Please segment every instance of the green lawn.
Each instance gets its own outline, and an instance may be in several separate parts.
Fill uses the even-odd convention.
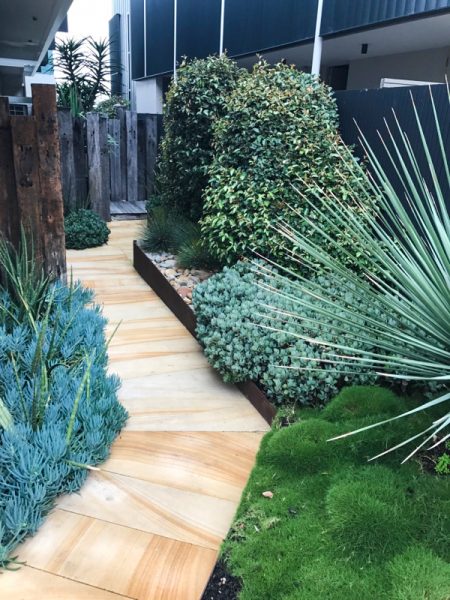
[[[265,437],[231,532],[224,545],[223,554],[231,572],[243,580],[241,600],[360,600],[368,598],[375,600],[448,600],[450,596],[449,534],[450,496],[450,478],[423,472],[419,460],[399,465],[406,452],[395,453],[374,463],[368,463],[366,459],[413,434],[430,416],[424,414],[336,442],[326,442],[330,437],[397,414],[407,407],[411,400],[399,398],[383,388],[354,387],[346,389],[321,412],[309,410],[300,411],[299,422],[289,427],[272,431]],[[262,495],[267,491],[274,493],[271,499]]]

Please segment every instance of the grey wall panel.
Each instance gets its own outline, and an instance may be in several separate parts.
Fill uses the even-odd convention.
[[[225,23],[225,47],[231,56],[253,53],[262,50],[308,40],[314,37],[317,9],[317,0],[226,0]]]
[[[450,8],[450,0],[325,0],[322,22],[322,35],[330,35],[351,29],[355,29],[373,26],[381,23],[413,16],[418,16],[440,10]]]

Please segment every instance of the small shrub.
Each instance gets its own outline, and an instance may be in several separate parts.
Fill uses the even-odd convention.
[[[195,222],[199,220],[203,211],[202,195],[208,181],[207,171],[212,159],[212,128],[215,120],[225,112],[227,97],[244,71],[240,70],[235,63],[225,56],[219,57],[211,56],[205,59],[185,60],[179,68],[177,83],[172,85],[167,95],[164,111],[164,136],[162,141],[157,173],[157,182],[161,200],[167,210],[178,213]]]
[[[90,210],[86,209],[80,209],[70,213],[65,219],[66,249],[82,249],[100,246],[108,242],[110,231],[106,224],[97,214]]]
[[[372,417],[378,417],[381,415],[386,419],[407,410],[407,406],[404,400],[391,391],[381,387],[369,386],[354,386],[343,389],[335,399],[328,405],[324,409],[322,415],[324,419],[333,422],[341,422],[345,420]]]
[[[93,111],[107,115],[110,118],[117,118],[117,108],[123,108],[128,109],[130,108],[130,104],[129,100],[121,96],[114,95],[110,97],[97,103]]]
[[[250,76],[241,78],[227,100],[224,115],[217,121],[214,131],[214,159],[209,170],[209,184],[205,192],[204,216],[202,220],[202,230],[205,242],[213,253],[224,262],[232,264],[241,257],[252,257],[254,250],[283,264],[289,263],[281,236],[273,230],[281,220],[296,224],[315,241],[316,237],[312,227],[297,220],[291,206],[306,217],[313,215],[308,201],[315,202],[314,193],[321,188],[326,188],[329,194],[335,193],[339,198],[349,202],[349,190],[358,190],[364,182],[351,160],[343,160],[340,155],[348,152],[338,134],[338,122],[337,107],[330,88],[319,82],[315,77],[283,64],[272,66],[261,60]],[[353,263],[344,252],[350,245],[343,235],[339,237],[343,248],[341,255],[346,262]],[[327,215],[314,214],[313,219],[327,229]],[[301,194],[294,189],[293,184],[299,189]]]
[[[266,452],[270,460],[270,464],[284,470],[286,469],[294,473],[313,473],[329,471],[332,465],[339,461],[345,460],[345,451],[341,452],[342,444],[332,444],[327,441],[343,431],[336,426],[321,419],[309,419],[281,430],[278,434],[270,439]]]
[[[193,295],[193,303],[197,318],[197,332],[207,358],[211,365],[218,370],[226,382],[238,382],[250,379],[259,383],[274,402],[281,404],[297,403],[302,405],[313,404],[324,404],[337,393],[339,389],[350,382],[362,384],[373,383],[377,376],[363,373],[355,377],[336,366],[331,367],[325,362],[321,362],[321,357],[325,358],[326,350],[318,346],[310,345],[307,341],[277,334],[260,326],[267,318],[263,305],[271,304],[273,300],[267,291],[257,286],[255,276],[250,266],[240,262],[235,268],[227,268],[195,288]],[[291,368],[298,363],[299,357],[313,357],[318,362],[316,371],[307,373]],[[293,292],[287,285],[283,290],[286,295],[279,307],[291,312],[294,306],[288,295]],[[339,334],[333,330],[331,316],[328,325],[320,332],[326,340]],[[300,334],[307,335],[316,326],[305,321],[303,329],[297,329]],[[340,290],[334,286],[336,295],[350,292],[347,290]],[[276,300],[281,302],[281,296],[276,296]],[[280,323],[273,323],[278,328]],[[306,311],[303,317],[308,318]]]
[[[446,452],[443,452],[437,461],[435,469],[438,474],[443,475],[450,475],[450,454]],[[445,448],[450,451],[450,442],[447,442]]]

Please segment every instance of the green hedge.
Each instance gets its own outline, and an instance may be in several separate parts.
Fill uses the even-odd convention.
[[[164,110],[164,136],[162,141],[157,173],[157,186],[160,196],[160,200],[167,209],[195,221],[199,220],[203,211],[203,193],[208,181],[207,170],[212,161],[212,127],[217,118],[223,115],[226,109],[226,99],[244,72],[232,61],[225,56],[219,57],[211,56],[205,59],[198,59],[183,62],[178,71],[177,82],[172,84],[166,98]]]
[[[349,203],[348,190],[364,184],[364,178],[358,173],[353,159],[347,155],[344,161],[339,155],[348,151],[338,134],[338,117],[336,104],[330,88],[321,83],[314,77],[282,64],[272,67],[263,61],[255,66],[251,76],[241,78],[228,98],[224,116],[216,122],[214,133],[214,160],[209,170],[209,185],[205,193],[204,216],[202,223],[203,238],[212,252],[227,264],[233,264],[241,256],[253,256],[253,249],[265,256],[285,262],[286,253],[274,228],[280,219],[295,223],[295,214],[290,207],[309,215],[313,220],[320,221],[326,231],[326,219],[311,210],[307,200],[314,202],[313,191],[323,187]],[[311,227],[301,225],[302,231]]]

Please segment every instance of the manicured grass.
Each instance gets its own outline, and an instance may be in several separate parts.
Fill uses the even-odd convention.
[[[403,419],[383,428],[377,428],[361,435],[334,442],[325,441],[330,437],[399,413],[412,402],[382,388],[355,387],[345,389],[322,413],[309,410],[300,412],[300,421],[290,427],[270,432],[263,441],[256,465],[244,494],[235,522],[222,551],[231,573],[242,579],[241,600],[361,600],[368,597],[377,600],[448,600],[450,596],[449,534],[450,496],[450,478],[423,473],[419,460],[400,466],[406,451],[394,453],[374,463],[367,463],[367,458],[404,439],[409,432],[417,431],[418,421],[428,422],[429,416],[421,415],[408,421]],[[267,491],[274,493],[272,499],[262,496]]]

